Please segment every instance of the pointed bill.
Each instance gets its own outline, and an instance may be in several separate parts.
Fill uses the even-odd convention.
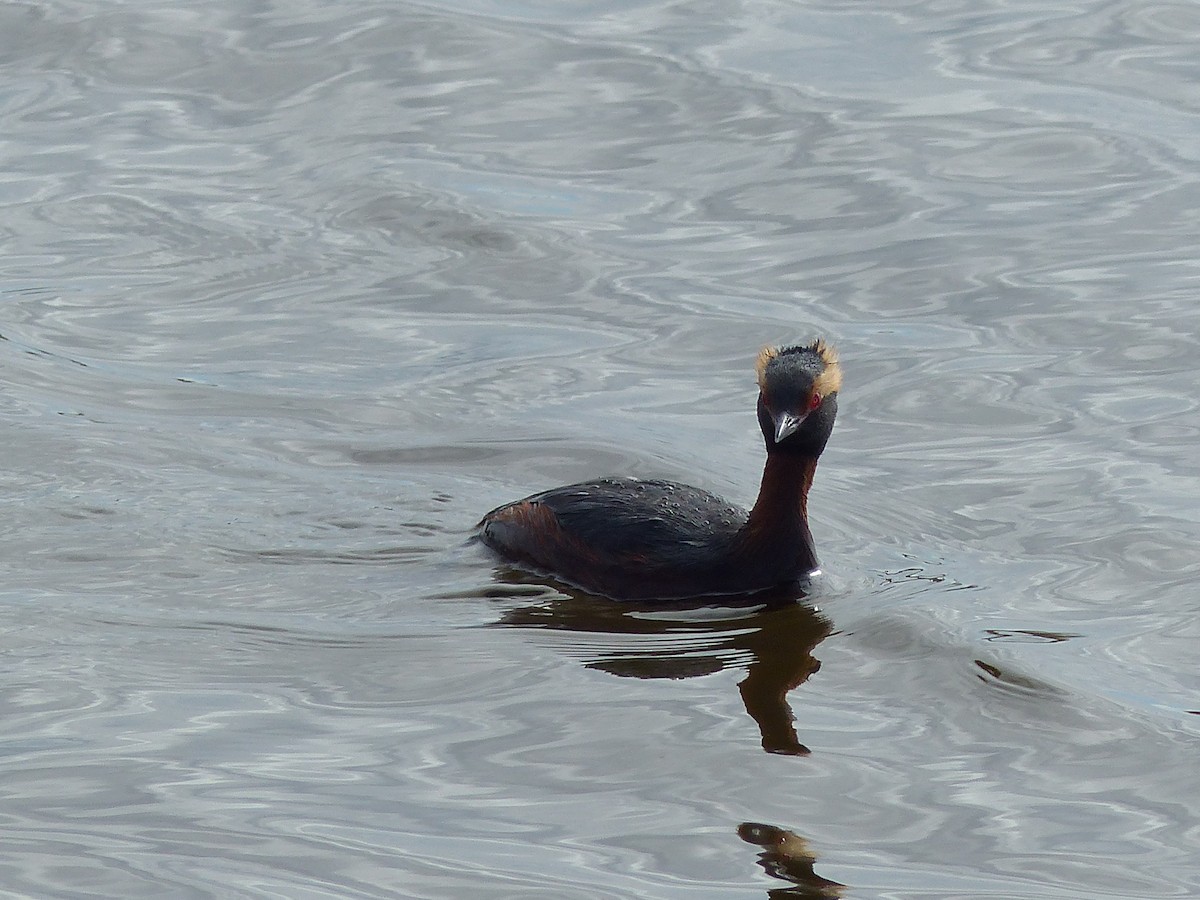
[[[805,415],[798,415],[788,412],[782,412],[773,418],[775,426],[775,443],[779,443],[797,431],[804,421],[806,417]]]

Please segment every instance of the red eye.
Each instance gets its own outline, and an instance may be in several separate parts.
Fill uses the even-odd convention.
[[[822,397],[817,393],[813,393],[809,399],[808,408],[809,412],[815,411],[822,404]]]

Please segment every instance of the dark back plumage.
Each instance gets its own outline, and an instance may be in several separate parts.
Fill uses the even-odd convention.
[[[841,380],[841,368],[834,350],[821,340],[810,344],[763,350],[758,359],[758,416],[769,454],[758,499],[750,513],[700,489],[670,481],[605,478],[552,489],[497,508],[480,521],[481,540],[508,559],[532,567],[585,590],[620,599],[670,599],[713,594],[754,593],[803,579],[817,564],[807,520],[806,500],[816,463],[833,429]]]

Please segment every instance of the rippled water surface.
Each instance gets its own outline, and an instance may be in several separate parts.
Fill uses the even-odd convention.
[[[1175,898],[1200,896],[1198,622],[1200,606],[1200,263],[1200,11],[1185,2],[681,2],[174,3],[0,2],[0,411],[4,432],[0,558],[0,803],[6,840],[0,883],[9,896],[538,898]],[[467,538],[484,510],[538,489],[607,472],[674,477],[748,503],[761,471],[752,364],[760,345],[822,334],[838,344],[847,374],[837,426],[809,505],[826,574],[805,603],[779,608],[644,609],[563,594],[506,572]]]

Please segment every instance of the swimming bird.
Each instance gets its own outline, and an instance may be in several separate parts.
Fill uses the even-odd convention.
[[[756,363],[759,392],[756,411],[768,454],[757,499],[748,512],[706,491],[672,481],[609,477],[555,488],[504,505],[486,514],[477,527],[480,539],[503,558],[588,592],[619,600],[671,600],[719,595],[748,595],[799,584],[817,569],[818,563],[807,515],[807,499],[818,461],[834,427],[842,372],[835,349],[821,339],[808,344],[765,348]]]

